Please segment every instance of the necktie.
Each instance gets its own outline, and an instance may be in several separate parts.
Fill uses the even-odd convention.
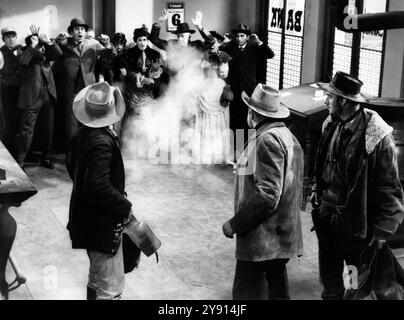
[[[145,73],[146,71],[146,55],[144,49],[142,52],[142,72]]]
[[[79,43],[77,46],[78,50],[80,53],[81,54],[82,54],[83,48],[83,42]]]

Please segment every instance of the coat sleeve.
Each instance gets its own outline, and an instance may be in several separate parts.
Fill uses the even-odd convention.
[[[403,220],[404,215],[403,202],[403,190],[399,179],[396,148],[393,137],[389,133],[379,144],[376,150],[376,164],[375,173],[377,173],[376,180],[376,203],[378,207],[376,211],[377,213],[374,226],[374,235],[383,238],[387,238],[396,232],[399,225]]]
[[[59,45],[55,43],[54,43],[50,45],[45,45],[46,51],[45,49],[45,54],[47,58],[48,61],[52,61],[63,55],[63,52]]]
[[[3,68],[4,64],[4,58],[2,53],[0,50],[0,70]]]
[[[271,59],[274,58],[275,54],[271,48],[267,45],[263,43],[264,44],[259,45],[258,48],[258,52],[260,56],[267,59]]]
[[[86,183],[86,188],[88,192],[90,200],[105,212],[125,218],[129,215],[131,208],[131,202],[112,185],[110,181],[110,169],[113,153],[114,145],[108,140],[100,136],[87,145],[85,147],[85,154],[87,162]]]
[[[19,61],[20,65],[27,67],[28,67],[31,61],[34,57],[43,57],[43,55],[39,50],[35,49],[30,46],[28,46],[22,53],[20,57],[19,56]]]
[[[263,139],[257,143],[257,155],[255,173],[251,176],[246,176],[245,179],[254,179],[253,183],[255,189],[251,195],[247,195],[246,199],[240,199],[238,210],[230,221],[233,230],[238,234],[243,234],[254,228],[269,218],[274,215],[283,191],[284,176],[285,158],[286,153],[278,141],[271,137]]]
[[[155,22],[152,26],[152,27],[149,39],[151,43],[160,49],[165,50],[167,49],[168,43],[167,41],[159,38],[160,34],[160,26],[156,23]]]

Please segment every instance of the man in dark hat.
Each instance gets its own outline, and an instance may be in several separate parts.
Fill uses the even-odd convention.
[[[203,50],[207,45],[200,40],[191,41],[191,35],[195,33],[195,30],[191,29],[187,23],[180,23],[177,27],[176,31],[171,32],[176,35],[178,39],[172,39],[167,41],[159,38],[160,31],[161,27],[156,23],[154,23],[151,32],[150,36],[150,40],[154,45],[163,50],[166,50],[168,44],[171,43],[178,46],[183,47],[187,47],[187,46],[195,48],[199,50]],[[163,10],[163,15],[159,19],[160,24],[164,22],[168,19],[168,13],[166,9]],[[206,40],[205,38],[205,42],[210,41],[214,44],[214,39]]]
[[[251,137],[245,150],[238,160],[236,172],[235,216],[223,225],[223,231],[226,237],[232,238],[237,234],[236,255],[237,261],[233,289],[233,296],[234,300],[289,299],[288,281],[286,265],[290,259],[302,255],[303,246],[302,231],[300,216],[300,208],[303,186],[304,157],[302,148],[297,140],[286,126],[284,122],[290,115],[288,108],[281,104],[279,91],[259,83],[250,98],[244,91],[242,98],[249,108],[247,121],[251,129],[256,129],[256,135]]]
[[[58,61],[60,76],[58,80],[63,83],[63,103],[65,110],[66,134],[67,141],[70,140],[74,133],[78,128],[79,124],[73,115],[72,107],[74,96],[83,88],[96,82],[95,70],[96,62],[102,51],[108,51],[105,53],[113,57],[117,56],[115,48],[111,44],[108,35],[101,35],[100,42],[94,39],[87,39],[86,34],[89,27],[82,18],[73,18],[68,28],[68,34],[62,32],[57,36],[56,41],[60,46],[63,51],[62,61]]]
[[[230,106],[230,128],[234,131],[238,129],[248,130],[247,118],[248,108],[243,102],[241,98],[242,91],[245,91],[250,96],[259,81],[257,71],[259,63],[266,59],[270,59],[274,57],[274,53],[269,47],[260,40],[256,34],[252,34],[250,28],[244,24],[240,24],[237,28],[232,30],[234,40],[223,45],[219,49],[227,53],[233,58],[230,64],[229,76],[228,81],[236,98]]]
[[[54,165],[50,156],[52,145],[54,118],[54,107],[57,97],[53,73],[51,69],[51,61],[62,55],[62,51],[56,43],[51,41],[47,35],[38,33],[40,29],[32,24],[31,29],[32,34],[25,39],[26,45],[24,48],[19,60],[21,67],[21,87],[19,98],[18,106],[22,111],[20,128],[16,138],[16,161],[22,168],[30,150],[34,135],[35,127],[38,118],[41,119],[39,128],[41,133],[41,166],[49,169],[53,169]]]
[[[330,115],[323,124],[323,132],[319,145],[315,169],[315,182],[311,199],[313,206],[312,217],[318,239],[320,276],[323,286],[322,299],[342,299],[344,294],[343,275],[344,263],[359,269],[361,251],[371,243],[377,241],[381,245],[396,231],[404,216],[403,201],[403,192],[398,173],[396,148],[392,133],[393,129],[374,111],[364,108],[363,104],[367,102],[367,98],[361,93],[362,81],[348,74],[338,71],[329,84],[319,83],[320,87],[327,92],[326,104],[329,108]]]
[[[2,39],[5,44],[0,49],[0,61],[4,61],[0,65],[0,86],[1,94],[0,96],[3,112],[0,112],[0,139],[12,155],[15,156],[14,144],[16,135],[18,131],[20,118],[20,112],[17,107],[21,81],[21,72],[18,59],[22,52],[22,46],[17,43],[17,33],[13,27],[6,27],[1,30]]]

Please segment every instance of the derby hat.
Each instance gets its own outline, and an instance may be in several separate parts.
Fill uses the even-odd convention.
[[[335,74],[330,83],[316,83],[320,88],[328,92],[358,103],[367,103],[368,99],[365,95],[361,93],[361,87],[363,86],[363,82],[349,74],[340,71]]]
[[[188,23],[181,23],[177,26],[177,30],[172,32],[173,33],[175,34],[188,33],[192,34],[195,33],[195,30],[190,29]]]
[[[247,35],[247,36],[251,35],[251,30],[247,25],[243,24],[239,24],[236,29],[231,30],[232,34],[237,35],[235,34],[242,33],[243,33]]]
[[[17,33],[15,29],[11,27],[6,27],[1,30],[1,34],[3,37],[7,35],[12,34],[15,36],[17,35]]]
[[[73,114],[79,122],[86,126],[94,128],[102,128],[113,124],[119,121],[123,117],[125,110],[125,104],[121,93],[118,87],[112,87],[106,82],[99,82],[82,89],[76,96],[73,103]]]
[[[70,33],[73,31],[74,27],[78,27],[80,26],[84,27],[87,32],[89,25],[85,23],[85,21],[81,18],[80,18],[76,17],[78,18],[73,18],[70,23],[70,25],[67,30],[69,34]]]
[[[272,88],[266,85],[259,83],[250,98],[244,90],[242,93],[242,98],[246,105],[256,112],[266,117],[280,119],[288,118],[290,115],[289,109],[280,102],[281,95],[279,91]]]
[[[134,34],[133,38],[134,42],[135,40],[136,42],[139,37],[144,37],[149,38],[150,34],[146,29],[142,27],[143,28],[140,28],[134,29],[133,35]]]

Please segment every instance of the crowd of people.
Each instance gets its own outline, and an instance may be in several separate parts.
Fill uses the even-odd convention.
[[[179,52],[188,46],[201,53],[200,67],[207,85],[195,98],[196,113],[192,115],[193,127],[201,136],[200,149],[208,157],[226,152],[226,144],[218,143],[227,129],[255,130],[237,161],[234,216],[222,225],[223,234],[230,239],[237,235],[236,256],[237,260],[233,291],[234,299],[290,299],[286,266],[290,259],[303,254],[303,238],[300,217],[303,186],[304,157],[301,145],[284,123],[291,113],[280,101],[280,92],[259,82],[258,69],[260,61],[274,57],[274,52],[243,23],[224,36],[202,27],[202,13],[197,12],[192,22],[204,40],[191,41],[191,35],[196,32],[186,23],[179,24],[175,32],[177,39],[167,41],[159,38],[160,24],[154,23],[150,33],[146,27],[134,29],[133,44],[127,45],[125,34],[102,35],[96,40],[83,19],[74,18],[67,30],[52,40],[40,33],[38,27],[31,26],[31,35],[26,38],[24,47],[16,43],[16,31],[9,27],[2,30],[3,42],[0,64],[2,80],[3,119],[1,139],[23,168],[32,143],[37,120],[41,118],[42,167],[53,168],[50,152],[52,144],[53,106],[58,101],[64,107],[67,141],[67,168],[73,183],[68,227],[73,248],[87,250],[90,262],[90,271],[87,292],[89,299],[112,299],[120,297],[124,289],[125,255],[121,230],[133,219],[132,206],[125,193],[125,174],[119,141],[127,119],[141,117],[143,106],[164,94],[178,70],[165,61],[160,51],[172,47]],[[380,247],[395,233],[404,216],[402,187],[398,176],[397,157],[391,127],[375,112],[365,108],[366,98],[361,92],[362,81],[350,75],[338,71],[331,82],[319,84],[327,94],[326,104],[330,111],[318,149],[312,198],[314,227],[319,241],[319,266],[324,299],[343,299],[345,290],[342,275],[344,261],[360,269],[363,249],[376,242]],[[168,13],[164,11],[159,23],[166,21]]]

